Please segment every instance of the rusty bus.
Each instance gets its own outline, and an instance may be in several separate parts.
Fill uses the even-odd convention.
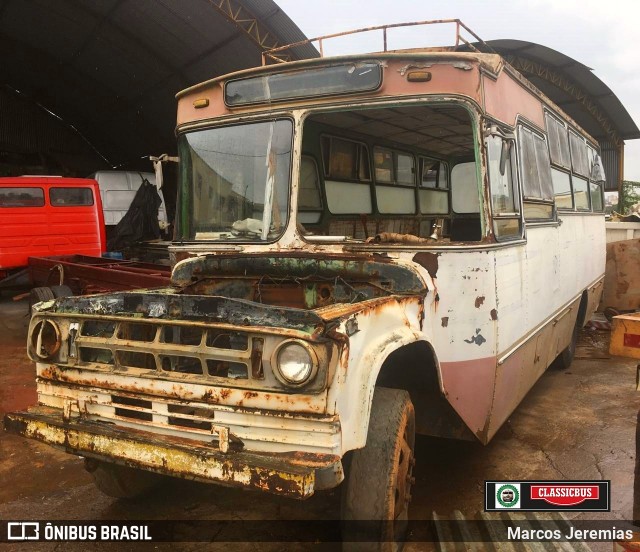
[[[29,326],[28,353],[37,365],[38,407],[5,417],[6,429],[85,457],[100,489],[115,496],[129,496],[144,490],[151,472],[305,498],[322,489],[343,485],[343,519],[386,519],[378,538],[400,535],[411,498],[415,433],[488,442],[550,364],[570,365],[578,332],[599,303],[604,270],[603,174],[596,141],[497,54],[482,52],[459,38],[462,24],[456,21],[458,47],[390,52],[361,55],[282,62],[284,49],[266,53],[264,66],[207,81],[179,93],[177,129],[181,177],[171,287],[62,299],[40,304]]]

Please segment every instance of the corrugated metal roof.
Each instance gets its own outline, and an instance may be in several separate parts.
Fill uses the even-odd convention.
[[[222,13],[228,5],[254,16],[262,30],[269,33],[269,40],[284,43],[303,40],[305,36],[284,12],[271,0],[57,0],[53,2],[45,0],[0,1],[0,61],[3,81],[53,112],[75,127],[113,164],[125,163],[146,154],[156,154],[175,149],[174,131],[176,106],[174,93],[198,82],[233,71],[261,65],[261,47],[240,27]],[[319,55],[311,45],[297,49],[293,57],[313,57]]]

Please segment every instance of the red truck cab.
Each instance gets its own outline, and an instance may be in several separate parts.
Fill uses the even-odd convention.
[[[105,225],[98,183],[91,179],[69,178],[49,176],[0,177],[0,276],[14,269],[28,266],[28,257],[76,254],[100,256],[106,249]]]

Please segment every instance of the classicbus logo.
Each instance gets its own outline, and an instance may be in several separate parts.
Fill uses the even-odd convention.
[[[573,506],[578,505],[588,500],[598,500],[600,496],[600,487],[596,485],[531,485],[531,498],[535,500],[542,500],[550,504],[558,506]]]
[[[485,481],[485,511],[498,511],[509,509],[524,511],[610,511],[610,481]]]

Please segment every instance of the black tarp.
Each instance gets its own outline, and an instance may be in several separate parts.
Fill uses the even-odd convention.
[[[108,251],[118,251],[142,241],[160,239],[160,231],[158,217],[158,212],[161,201],[157,188],[145,178],[140,186],[127,212],[117,225],[112,236],[107,245]]]

